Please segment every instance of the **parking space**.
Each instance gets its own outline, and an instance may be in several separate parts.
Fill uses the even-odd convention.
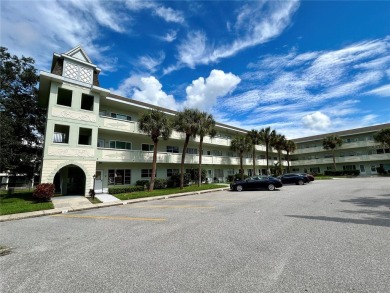
[[[221,191],[111,207],[30,219],[0,223],[2,234],[2,245],[12,248],[12,253],[0,258],[2,278],[7,281],[7,287],[1,288],[3,292],[52,292],[52,287],[57,292],[390,292],[390,282],[387,275],[390,270],[390,185],[387,178],[358,178],[314,182],[301,186],[287,185],[275,191]]]

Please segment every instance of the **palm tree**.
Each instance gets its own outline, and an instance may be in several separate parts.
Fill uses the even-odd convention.
[[[323,148],[326,150],[331,150],[332,152],[334,168],[334,170],[336,170],[335,151],[335,150],[337,147],[341,147],[343,142],[341,138],[339,136],[335,135],[330,135],[326,137],[325,137],[323,141]]]
[[[265,144],[266,148],[266,157],[267,173],[270,174],[269,165],[269,159],[268,161],[270,144],[271,143],[276,134],[275,130],[272,130],[272,132],[270,127],[268,127],[260,130],[259,135],[260,133],[260,140]]]
[[[382,144],[382,145],[385,149],[386,147],[390,148],[390,128],[385,128],[387,129],[382,129],[373,135],[375,141]]]
[[[186,152],[190,137],[195,138],[197,134],[199,126],[200,114],[199,110],[195,109],[189,109],[187,108],[180,112],[174,117],[173,127],[176,131],[181,132],[185,134],[185,140],[182,152],[181,166],[180,189],[183,189],[184,183],[184,165]]]
[[[199,123],[198,128],[198,134],[200,138],[199,147],[199,157],[198,178],[198,186],[202,185],[201,184],[201,173],[202,160],[203,144],[203,140],[206,135],[210,135],[208,136],[213,137],[216,135],[215,124],[215,120],[214,120],[212,115],[205,112],[201,112],[200,115],[198,123]]]
[[[258,131],[253,129],[251,131],[247,133],[247,135],[252,145],[252,149],[253,169],[253,176],[256,175],[256,144],[257,146],[260,142],[260,136]]]
[[[231,145],[230,147],[232,151],[235,151],[239,153],[240,161],[240,166],[241,180],[243,180],[244,173],[243,166],[243,153],[252,149],[252,144],[248,137],[246,136],[237,136],[239,137],[234,137],[231,141]]]
[[[149,191],[153,191],[155,179],[156,170],[157,152],[157,147],[160,136],[165,140],[169,138],[172,128],[170,121],[165,113],[157,109],[152,109],[147,112],[141,115],[138,126],[139,130],[144,133],[150,136],[152,140],[154,145],[153,154],[152,171],[149,188]]]
[[[278,134],[276,134],[271,141],[272,147],[276,149],[278,153],[278,167],[280,175],[282,173],[282,169],[281,154],[284,149],[286,139],[284,135]]]
[[[294,153],[296,149],[296,144],[291,140],[286,140],[284,147],[285,152],[286,151],[287,155],[288,171],[286,172],[290,172],[290,153]]]

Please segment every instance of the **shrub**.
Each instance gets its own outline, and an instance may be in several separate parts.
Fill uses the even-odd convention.
[[[95,198],[95,193],[94,189],[90,189],[89,192],[90,197],[93,199]]]
[[[361,173],[360,172],[359,170],[346,170],[340,171],[330,170],[326,170],[324,173],[324,175],[329,176],[342,176],[346,175],[353,176],[357,176]]]
[[[173,174],[169,180],[168,178],[167,185],[169,187],[176,187],[180,186],[180,174]],[[189,173],[184,173],[184,179],[183,186],[188,186],[191,180],[191,174]]]
[[[154,189],[163,189],[167,187],[167,180],[162,178],[156,178],[154,182]]]
[[[234,175],[228,175],[227,178],[227,182],[233,182],[235,177]]]
[[[33,193],[33,197],[39,201],[50,201],[54,194],[55,188],[54,184],[50,183],[41,183],[43,184],[38,184]]]
[[[150,181],[148,180],[137,180],[135,184],[137,186],[143,186],[141,187],[147,186],[145,187],[149,188]]]
[[[108,193],[111,194],[129,193],[139,191],[143,191],[144,189],[144,187],[142,186],[124,186],[122,187],[112,187],[108,189]]]

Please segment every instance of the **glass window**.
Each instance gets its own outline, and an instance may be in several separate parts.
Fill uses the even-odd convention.
[[[175,146],[167,146],[166,149],[167,152],[174,153],[179,153],[179,148]]]
[[[141,177],[144,178],[150,178],[152,175],[152,169],[141,169]],[[157,173],[156,171],[155,178],[157,177]]]
[[[117,119],[131,121],[131,119],[132,121],[131,116],[123,114],[116,113],[112,113],[111,111],[110,115],[112,118],[116,118]]]
[[[179,174],[179,169],[167,169],[167,177],[170,177],[175,174]]]
[[[105,143],[104,139],[98,139],[97,146],[98,147],[104,148],[105,147]]]
[[[124,149],[131,150],[131,144],[130,142],[118,141],[110,141],[109,146],[110,144],[110,148],[120,149]]]
[[[154,149],[154,145],[148,144],[142,144],[142,151],[153,151]]]
[[[187,148],[186,151],[187,154],[192,154],[196,155],[198,152],[196,148]]]
[[[129,169],[112,169],[108,170],[108,184],[111,185],[118,185],[131,184],[131,170]]]

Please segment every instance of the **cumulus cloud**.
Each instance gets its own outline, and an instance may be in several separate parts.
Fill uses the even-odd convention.
[[[200,77],[192,82],[192,84],[187,87],[186,90],[187,95],[186,100],[183,105],[190,108],[197,108],[202,110],[209,111],[215,105],[217,98],[222,97],[226,95],[230,92],[234,90],[236,86],[240,83],[241,79],[237,76],[231,73],[226,73],[220,70],[213,69],[207,78]]]
[[[217,61],[222,58],[226,58],[234,55],[240,51],[249,47],[264,43],[281,34],[286,27],[290,24],[291,18],[299,6],[299,1],[259,1],[247,2],[237,14],[237,18],[235,24],[235,34],[241,36],[229,43],[215,44],[214,41],[207,43],[207,36],[200,31],[189,32],[187,37],[178,47],[178,63],[187,65],[192,68],[197,64],[207,64]],[[230,25],[228,25],[226,30],[230,31]]]
[[[116,93],[120,95],[135,99],[136,100],[166,108],[176,110],[179,108],[173,96],[174,95],[169,95],[162,90],[162,84],[153,76],[146,77],[136,76],[131,76],[123,82],[117,90],[112,90]]]
[[[321,112],[317,111],[312,114],[307,115],[302,118],[302,122],[304,126],[309,128],[312,129],[325,129],[329,127],[331,123],[331,121],[329,117]]]

